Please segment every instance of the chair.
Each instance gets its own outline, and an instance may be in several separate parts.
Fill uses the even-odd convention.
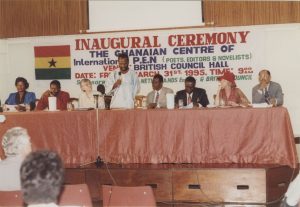
[[[103,185],[102,187],[103,193],[103,207],[124,206],[140,206],[155,207],[156,203],[152,189],[150,186],[127,187],[115,186]]]
[[[59,199],[58,205],[61,206],[77,206],[88,207],[92,207],[92,203],[90,193],[87,185],[85,184],[78,184],[76,185],[65,185],[61,195]]]
[[[26,206],[23,203],[23,199],[21,191],[0,191],[0,206],[8,206],[6,207],[13,206]]]
[[[77,185],[65,185],[63,190],[59,199],[58,205],[61,206],[77,206],[88,207],[92,207],[92,203],[90,194],[88,188],[86,184],[79,184]],[[15,206],[13,207],[19,206],[24,207],[22,193],[21,191],[0,191],[0,206]]]

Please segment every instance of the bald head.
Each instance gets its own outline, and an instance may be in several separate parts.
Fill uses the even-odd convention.
[[[265,85],[269,84],[271,79],[271,75],[269,70],[263,69],[265,70],[261,70],[259,73],[259,80],[260,84],[264,84]]]

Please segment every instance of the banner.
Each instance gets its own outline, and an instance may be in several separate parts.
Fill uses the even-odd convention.
[[[65,39],[63,45],[69,44],[71,49],[71,79],[75,85],[79,83],[81,79],[86,78],[90,79],[94,85],[104,84],[110,72],[118,68],[117,56],[121,53],[125,53],[129,55],[130,59],[129,67],[137,73],[141,83],[141,90],[140,94],[146,95],[151,89],[151,81],[153,76],[157,73],[163,74],[164,80],[164,85],[173,89],[175,91],[184,89],[184,79],[188,76],[192,76],[196,78],[197,82],[197,86],[208,90],[210,100],[218,85],[217,77],[222,75],[226,71],[232,71],[236,76],[237,85],[245,92],[249,100],[251,100],[250,93],[251,89],[257,81],[257,71],[261,69],[261,65],[263,58],[263,49],[264,33],[259,30],[254,30],[248,27],[237,27],[235,28],[202,28],[167,30],[111,33],[87,34],[76,36],[70,36],[67,43]],[[58,45],[54,40],[53,45]]]

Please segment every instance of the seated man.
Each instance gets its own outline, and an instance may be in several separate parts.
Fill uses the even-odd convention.
[[[153,91],[149,92],[147,96],[147,107],[150,108],[166,108],[166,94],[169,93],[173,93],[173,90],[169,88],[165,87],[163,87],[163,76],[159,74],[157,74],[153,77],[152,84]]]
[[[50,84],[50,90],[45,91],[38,102],[36,109],[37,110],[43,110],[48,107],[49,107],[48,98],[49,97],[56,97],[57,107],[57,109],[62,110],[67,110],[67,104],[69,100],[70,96],[69,93],[65,92],[66,91],[61,91],[61,85],[59,81],[57,80],[53,80]]]
[[[20,171],[21,184],[24,202],[29,206],[37,206],[41,207],[43,206],[52,207],[57,206],[58,196],[60,195],[64,179],[64,171],[63,164],[58,154],[53,152],[47,151],[39,151],[31,153],[27,156],[22,164]]]
[[[179,100],[182,100],[183,102],[183,106],[187,106],[191,104],[193,104],[193,107],[206,107],[209,103],[206,92],[204,89],[195,87],[196,83],[196,81],[194,77],[193,77],[190,76],[185,79],[185,90],[182,90],[177,92],[175,98],[175,104],[178,109],[179,105]]]
[[[31,145],[30,138],[28,134],[26,129],[19,127],[15,127],[6,131],[6,132],[3,136],[2,142],[2,146],[6,157],[6,159],[0,161],[0,191],[15,191],[21,189],[20,179],[20,167],[22,162],[27,154],[31,152]]]
[[[283,105],[283,95],[281,86],[278,83],[271,81],[271,75],[269,71],[267,70],[261,70],[259,73],[259,84],[252,88],[252,103],[256,104],[261,103],[266,103],[271,104],[274,106],[279,106]]]

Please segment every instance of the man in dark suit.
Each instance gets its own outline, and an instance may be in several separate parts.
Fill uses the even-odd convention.
[[[183,102],[183,106],[187,106],[193,104],[193,107],[206,107],[209,103],[206,92],[204,89],[195,87],[196,83],[196,81],[194,77],[193,77],[190,76],[185,79],[185,90],[178,91],[176,94],[175,101],[176,106],[178,109],[179,105],[179,100],[182,100]]]

